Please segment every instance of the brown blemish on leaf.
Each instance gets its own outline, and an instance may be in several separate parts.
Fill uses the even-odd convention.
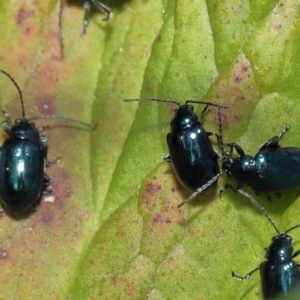
[[[151,84],[147,84],[146,86],[146,90],[149,91],[153,91],[153,86]]]
[[[171,104],[169,107],[169,113],[171,117],[173,117],[175,113],[178,108],[178,106],[174,104]]]
[[[142,197],[142,203],[148,207],[153,205],[155,203],[155,199],[157,195],[161,190],[161,185],[158,185],[160,184],[154,182],[150,182],[146,187],[146,189],[144,194]]]
[[[229,109],[222,109],[221,113],[222,117],[222,123],[223,127],[232,125],[246,121],[250,116],[249,111],[255,107],[258,100],[260,99],[261,95],[258,90],[251,66],[249,62],[242,53],[228,72],[217,79],[215,88],[216,92],[215,98],[217,98],[219,102],[230,107]],[[216,112],[214,118],[217,125],[218,123],[218,118]]]
[[[129,296],[128,297],[128,299],[132,299],[134,295],[135,297],[136,293],[136,290],[133,286],[127,285],[125,291],[125,295]]]
[[[54,170],[54,174],[51,179],[52,179],[52,188],[53,186],[55,200],[53,204],[59,208],[61,208],[63,205],[66,199],[68,199],[72,194],[72,185],[70,176],[66,169],[58,168]],[[53,168],[55,167],[54,165]]]
[[[23,34],[27,35],[31,34],[34,30],[35,29],[34,25],[30,24],[29,19],[35,16],[35,12],[33,10],[24,8],[21,8],[18,12],[16,16],[16,22],[21,29],[23,33]]]
[[[72,188],[71,187],[70,178],[68,174],[65,170],[58,168],[57,167],[54,171],[52,176],[48,176],[52,179],[52,192],[50,196],[53,196],[53,202],[47,202],[42,199],[37,209],[37,212],[34,213],[32,219],[33,224],[32,227],[39,226],[40,223],[47,225],[53,224],[55,211],[62,208],[66,199],[67,199],[71,196],[72,192],[71,193]],[[55,166],[52,167],[55,168]]]
[[[220,230],[216,233],[216,238],[218,239],[223,237],[224,235],[224,230],[222,229]]]
[[[45,205],[42,207],[37,209],[41,211],[39,212],[41,213],[37,214],[37,219],[38,223],[44,223],[46,225],[52,224],[53,220],[53,218],[52,211],[48,209],[47,210]]]
[[[251,66],[247,63],[241,63],[241,72],[245,72],[245,73],[249,71],[250,67]]]
[[[34,10],[28,9],[23,7],[17,12],[16,21],[19,26],[24,26],[28,18],[31,18],[35,16],[35,14]]]
[[[236,75],[235,77],[234,75],[233,81],[237,84],[241,82],[242,82],[242,77],[238,75]]]
[[[228,127],[229,123],[228,116],[226,114],[222,113],[221,118],[221,122],[222,126],[226,127],[227,125]],[[215,121],[217,121],[216,119]]]
[[[47,85],[53,85],[57,83],[58,81],[58,75],[57,70],[55,66],[55,64],[53,64],[53,61],[51,59],[45,62],[44,62],[43,66],[39,71],[37,75],[38,78],[43,78],[43,80],[46,84]]]
[[[3,260],[8,258],[8,254],[6,250],[4,248],[0,248],[0,260]]]
[[[158,214],[154,216],[152,220],[153,220],[154,223],[167,224],[172,222],[170,218],[166,216],[163,216],[162,214]]]
[[[273,28],[277,31],[279,31],[282,27],[282,25],[280,24],[274,24]]]
[[[180,185],[175,184],[177,185],[172,185],[171,190],[171,192],[175,193],[181,190],[181,185],[179,184]]]
[[[114,285],[118,285],[118,284],[120,281],[118,276],[114,275],[110,278],[111,283]]]
[[[50,30],[47,36],[48,41],[51,52],[49,50],[49,54],[51,54],[50,59],[52,61],[56,61],[60,62],[63,58],[63,42],[61,38],[60,34],[58,30]]]

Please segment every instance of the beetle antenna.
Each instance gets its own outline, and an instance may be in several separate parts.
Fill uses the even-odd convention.
[[[300,224],[298,224],[294,226],[287,230],[285,233],[286,234],[291,231],[299,227],[300,227]]]
[[[126,102],[143,101],[147,101],[160,102],[171,103],[175,104],[179,106],[182,105],[177,101],[168,99],[164,99],[148,98],[136,98],[134,99],[125,99],[122,101]]]
[[[194,198],[200,193],[209,187],[215,182],[217,181],[220,176],[225,172],[222,171],[219,173],[210,180],[205,184],[199,188],[193,193],[185,200],[180,203],[177,207],[179,208],[183,206],[185,204],[190,201]]]
[[[0,73],[1,72],[7,76],[13,83],[18,91],[20,98],[21,105],[22,109],[22,116],[24,120],[25,118],[25,112],[23,99],[21,90],[18,85],[14,79],[10,74],[5,71],[0,69]]]
[[[221,108],[230,108],[229,106],[225,106],[223,105],[217,104],[210,102],[203,101],[191,100],[186,100],[185,104],[191,103],[198,104],[205,104],[211,106],[213,106]]]
[[[249,194],[241,189],[235,189],[235,191],[239,193],[249,199],[261,212],[261,213],[265,215],[265,216],[274,228],[277,233],[280,234],[280,232],[279,230],[273,221],[269,216],[267,212],[263,206],[257,202],[257,200]],[[300,224],[296,226],[298,226],[299,228]]]
[[[222,132],[222,121],[221,110],[221,106],[219,106],[218,109],[218,114],[219,130],[219,140],[220,138],[219,144],[219,148],[220,148],[222,152],[222,156],[224,157],[225,155],[224,146]]]
[[[89,127],[91,128],[92,126],[91,125],[81,121],[64,116],[60,115],[50,115],[48,116],[38,116],[30,118],[29,121],[33,120],[44,119],[61,119],[71,122],[83,125],[84,126]]]
[[[163,102],[168,103],[172,103],[177,105],[179,106],[183,105],[177,101],[169,99],[165,99],[149,98],[135,98],[133,99],[125,99],[122,101],[126,102],[143,101]],[[190,100],[186,100],[185,104],[191,103],[198,104],[204,104],[221,108],[229,108],[228,106],[224,106],[219,104],[214,104],[216,103],[202,101]]]
[[[64,58],[64,49],[63,32],[63,23],[62,19],[63,9],[63,0],[59,0],[59,14],[58,18],[59,20],[58,24],[59,28],[59,36],[60,52],[61,58]]]

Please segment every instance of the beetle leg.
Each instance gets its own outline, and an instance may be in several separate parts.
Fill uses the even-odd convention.
[[[225,153],[227,154],[225,155],[232,156],[233,150],[234,148],[236,151],[239,155],[240,156],[245,156],[245,152],[244,151],[239,144],[235,142],[233,143],[224,142],[222,143],[226,146],[229,146],[230,151]]]
[[[45,144],[47,141],[47,137],[40,135],[40,137],[39,138],[41,143]],[[44,126],[43,128],[45,128]]]
[[[281,132],[277,134],[277,135],[266,141],[260,146],[259,151],[268,150],[275,150],[279,148],[280,148],[280,146],[279,141],[281,137],[282,139],[283,134],[285,134],[289,129],[290,125],[286,125]]]
[[[6,119],[5,120],[4,122],[11,124],[11,119],[8,114],[5,110],[1,109],[2,114],[4,115]]]
[[[282,196],[280,192],[276,193],[273,194],[275,195],[277,199],[281,200],[282,198]]]
[[[88,18],[88,16],[91,5],[90,1],[88,0],[89,1],[85,1],[83,6],[84,10],[84,14],[83,27],[81,33],[81,35],[84,35],[86,33],[86,29],[87,29],[89,23]]]
[[[81,35],[84,35],[88,26],[89,22],[88,17],[91,5],[91,2],[93,2],[100,10],[106,14],[106,17],[102,20],[105,21],[109,21],[112,16],[112,12],[111,12],[110,8],[99,1],[95,0],[86,0],[84,3],[83,7],[84,9],[84,14],[83,27],[81,33]]]
[[[46,167],[48,167],[52,165],[53,164],[55,164],[60,161],[61,157],[62,156],[59,156],[57,157],[51,161],[46,161]]]
[[[44,173],[44,175],[43,182],[44,186],[48,186],[51,185],[52,182],[50,178]]]
[[[238,184],[237,188],[234,188],[232,184],[230,183],[226,183],[228,184],[224,184],[226,185],[217,192],[221,195],[223,195],[225,191],[225,190],[229,188],[235,192],[236,192],[241,189],[242,189],[243,185],[239,184]]]
[[[272,196],[266,193],[266,198],[267,196],[268,201],[272,202]]]
[[[271,202],[272,202],[272,196],[270,194],[266,193],[265,194],[265,195],[268,201]],[[281,193],[274,193],[275,196],[280,200],[281,200]],[[255,194],[258,196],[262,195],[261,194],[260,192],[256,192],[255,190]],[[280,197],[277,196],[279,195]]]
[[[239,144],[235,143],[233,143],[233,146],[238,154],[241,156],[244,156],[245,154],[243,150]]]
[[[185,200],[180,203],[177,207],[179,208],[185,204],[190,201],[203,191],[210,187],[213,183],[217,181],[220,176],[225,172],[222,171],[220,172],[209,180],[206,184],[203,185],[194,192]]]
[[[171,162],[171,158],[170,154],[168,154],[162,159],[166,162]]]
[[[221,154],[214,150],[215,153],[217,157],[221,162],[223,158],[223,156]]]
[[[97,0],[92,0],[93,3],[103,12],[104,12],[106,16],[104,16],[106,17],[102,20],[108,22],[111,18],[112,17],[112,13],[109,7],[105,5],[101,2]]]
[[[243,276],[241,276],[237,274],[233,271],[231,272],[231,276],[239,280],[246,280],[252,276],[259,268],[256,268],[247,274]]]
[[[298,250],[292,255],[292,259],[299,255],[300,253],[300,249]],[[296,264],[299,266],[300,264]]]
[[[40,132],[41,132],[45,130],[50,128],[50,126],[46,125],[41,127],[37,130]],[[44,136],[43,138],[45,138]],[[41,135],[41,137],[42,137],[42,136]]]
[[[216,136],[218,145],[222,152],[223,157],[224,155],[224,145],[221,135],[220,135],[216,133],[211,131],[207,131],[206,134],[207,132],[207,136],[212,136],[212,135]],[[227,155],[227,152],[226,153]]]
[[[207,110],[209,105],[207,104],[206,104],[203,109],[200,116],[200,121],[199,119],[200,124],[202,124],[204,119],[204,115]]]
[[[7,134],[9,137],[10,135],[10,127],[8,126],[6,121],[3,121],[1,125],[4,130]]]

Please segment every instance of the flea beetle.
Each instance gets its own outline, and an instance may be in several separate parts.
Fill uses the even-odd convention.
[[[6,71],[0,70],[4,74],[9,77],[17,89],[19,94],[22,108],[22,118],[15,120],[15,123],[9,128],[10,119],[5,112],[6,119],[2,124],[3,129],[8,136],[0,149],[0,195],[2,203],[13,213],[18,213],[23,211],[36,204],[40,199],[45,188],[51,184],[51,180],[45,173],[45,169],[47,165],[47,148],[46,144],[47,140],[46,136],[41,136],[38,130],[32,120],[47,118],[58,118],[73,122],[90,127],[88,124],[66,117],[58,115],[33,117],[29,119],[25,119],[25,113],[24,104],[21,91],[19,87],[13,78]]]

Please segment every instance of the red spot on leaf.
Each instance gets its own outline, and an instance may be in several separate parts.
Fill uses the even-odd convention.
[[[39,115],[43,115],[45,116],[50,115],[54,115],[55,114],[55,110],[54,105],[53,103],[55,98],[51,95],[48,95],[44,96],[36,98],[35,102],[38,109]]]
[[[236,84],[240,84],[238,83],[242,82],[242,77],[241,77],[237,75],[236,77],[235,75],[233,79]]]
[[[39,226],[40,222],[46,225],[49,225],[53,223],[55,210],[61,208],[66,200],[70,197],[72,189],[71,186],[70,177],[66,171],[62,169],[57,168],[54,172],[55,176],[50,176],[52,181],[51,187],[53,191],[48,195],[42,198],[40,204],[37,209],[37,212],[33,214],[32,219],[33,223],[32,227]]]
[[[172,220],[168,217],[164,216],[160,214],[158,214],[154,216],[152,220],[153,220],[154,223],[167,224],[173,223],[172,222]]]
[[[52,63],[54,62],[50,60],[45,62],[44,61],[43,67],[42,67],[37,75],[38,78],[43,78],[43,82],[44,80],[47,85],[53,85],[57,83],[58,81],[58,75],[56,67],[55,69],[55,64]]]
[[[35,27],[33,23],[30,22],[30,19],[35,16],[35,12],[33,10],[24,8],[21,8],[18,12],[16,16],[16,22],[22,31],[23,34],[27,36],[34,32],[35,31]]]
[[[0,248],[0,260],[3,260],[8,258],[8,254],[6,250],[4,248]]]
[[[172,103],[169,107],[169,114],[173,117],[175,113],[178,108],[178,106],[173,104]]]
[[[157,183],[151,182],[147,185],[146,190],[142,198],[142,203],[147,206],[151,206],[155,201],[155,199],[157,195],[161,190],[161,185]]]
[[[50,179],[52,179],[52,185],[54,192],[55,199],[54,204],[56,206],[60,208],[62,207],[66,199],[68,199],[72,194],[72,185],[71,178],[67,170],[61,168],[57,168],[54,173],[54,176]]]
[[[274,24],[274,28],[277,32],[278,31],[282,28],[282,25],[280,24]]]
[[[16,17],[16,21],[19,26],[23,26],[26,24],[24,24],[27,20],[28,18],[32,18],[35,14],[35,12],[33,10],[25,8],[21,8],[18,12]]]

